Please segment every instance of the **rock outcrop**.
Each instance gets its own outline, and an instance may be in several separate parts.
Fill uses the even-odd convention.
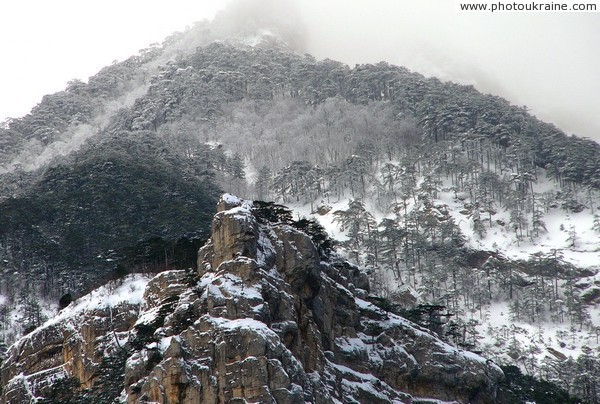
[[[0,403],[29,403],[37,397],[44,397],[57,382],[71,378],[79,391],[95,387],[101,378],[102,365],[106,357],[118,356],[119,352],[124,350],[129,337],[131,328],[137,320],[143,293],[149,279],[135,274],[119,284],[114,282],[96,290],[73,303],[54,318],[28,335],[23,337],[10,347],[5,360],[0,369],[2,393]]]
[[[121,373],[112,375],[119,385],[118,397],[121,402],[196,403],[306,403],[387,403],[451,401],[466,403],[491,403],[496,401],[497,382],[502,376],[501,370],[477,355],[452,348],[426,330],[369,302],[369,285],[365,274],[347,262],[323,262],[310,237],[287,224],[267,222],[253,214],[252,203],[227,195],[221,199],[212,226],[212,237],[199,252],[198,272],[170,271],[159,274],[149,281],[137,311],[130,303],[93,310],[81,310],[71,317],[46,324],[14,345],[2,367],[3,403],[29,402],[31,398],[51,396],[56,380],[74,380],[73,395],[82,398],[101,393],[107,378],[103,358],[122,354]]]

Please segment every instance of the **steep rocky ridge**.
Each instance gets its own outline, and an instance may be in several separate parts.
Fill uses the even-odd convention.
[[[65,395],[64,389],[58,394],[54,385],[69,386],[71,402],[102,402],[99,397],[131,403],[144,402],[176,403],[259,402],[301,403],[358,402],[366,403],[451,401],[475,403],[496,402],[497,382],[503,377],[500,369],[478,356],[449,346],[427,331],[370,303],[368,279],[358,268],[341,261],[323,261],[309,236],[286,224],[265,222],[253,214],[252,203],[227,195],[220,199],[212,225],[212,237],[199,252],[198,273],[183,271],[163,272],[147,282],[142,298],[124,298],[120,304],[88,306],[75,302],[60,315],[13,345],[2,367],[2,403],[28,402],[36,397],[52,400]],[[106,366],[108,358],[122,357],[115,367]],[[143,284],[132,287],[125,283],[121,288],[129,287],[134,296]]]

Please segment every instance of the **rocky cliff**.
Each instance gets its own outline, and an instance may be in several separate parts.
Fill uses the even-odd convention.
[[[323,261],[311,238],[288,224],[271,222],[255,214],[252,203],[225,194],[220,201],[212,225],[212,237],[199,252],[198,273],[187,271],[166,271],[149,280],[139,276],[127,279],[123,284],[101,289],[73,303],[59,315],[12,346],[2,367],[2,403],[26,403],[37,398],[47,402],[100,402],[219,403],[223,402],[296,403],[390,403],[454,401],[464,403],[496,403],[497,383],[503,375],[499,368],[474,354],[456,350],[429,332],[394,314],[384,311],[370,302],[368,279],[359,269],[341,261]]]

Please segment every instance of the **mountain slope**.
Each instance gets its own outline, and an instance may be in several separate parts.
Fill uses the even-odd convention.
[[[427,331],[392,313],[387,312],[370,303],[369,286],[364,274],[348,263],[320,261],[317,249],[308,236],[285,223],[272,223],[257,215],[250,202],[224,195],[213,220],[211,240],[199,251],[199,272],[166,271],[149,280],[131,278],[112,291],[104,287],[74,303],[58,316],[15,344],[2,367],[3,402],[24,402],[30,400],[54,400],[68,396],[74,402],[120,399],[125,402],[153,401],[178,403],[219,402],[242,399],[260,402],[420,402],[442,400],[477,403],[494,401],[502,371],[495,365],[472,353],[456,350]],[[134,306],[141,303],[138,315]],[[59,380],[61,389],[54,388]]]
[[[591,140],[571,137],[500,98],[479,93],[473,87],[441,82],[386,63],[349,67],[338,62],[297,54],[274,34],[254,29],[228,38],[215,23],[201,23],[128,60],[105,68],[86,83],[72,82],[65,92],[46,97],[28,117],[8,123],[0,132],[2,155],[0,267],[4,273],[0,302],[15,313],[27,306],[27,295],[57,298],[66,292],[83,292],[95,283],[124,270],[142,271],[191,266],[198,240],[205,233],[218,188],[255,198],[293,204],[297,214],[317,217],[338,240],[339,252],[371,273],[373,292],[389,299],[391,305],[458,346],[484,351],[504,365],[518,364],[527,374],[546,378],[591,401],[600,378],[586,368],[600,360],[597,350],[598,315],[599,201],[600,146]],[[429,322],[427,312],[449,320]],[[9,329],[10,316],[4,316],[2,326]],[[12,324],[24,321],[15,315]]]
[[[94,284],[103,283],[116,267],[117,261],[129,267],[126,249],[153,238],[162,238],[168,244],[184,237],[190,239],[204,239],[217,192],[212,175],[206,170],[206,162],[182,157],[148,133],[138,133],[136,137],[124,133],[117,138],[96,144],[71,156],[70,160],[49,168],[34,185],[17,196],[1,201],[0,234],[5,281],[9,284],[12,272],[19,272],[12,285],[27,282],[32,290],[43,288],[45,296],[57,299],[67,290],[80,291]]]

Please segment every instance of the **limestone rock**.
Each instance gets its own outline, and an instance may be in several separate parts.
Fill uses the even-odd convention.
[[[56,317],[16,342],[10,348],[0,370],[3,390],[0,403],[27,403],[37,396],[44,395],[52,386],[55,381],[66,378],[75,378],[79,387],[83,389],[92,387],[96,382],[103,359],[121,349],[120,344],[126,342],[128,332],[138,318],[139,303],[145,286],[148,280],[136,275],[125,280],[122,285],[110,284],[75,302],[65,309]]]
[[[230,260],[240,256],[255,258],[257,254],[258,224],[250,210],[251,204],[245,203],[226,195],[220,199],[218,206],[218,211],[213,220],[211,227],[211,242],[209,248],[203,248],[199,255],[199,259],[203,259],[208,258],[208,262],[198,262],[199,268],[206,267],[207,263],[212,268],[216,269],[222,262]],[[234,206],[230,209],[224,210],[228,206]]]
[[[83,399],[105,389],[107,377],[119,388],[113,396],[131,404],[145,402],[166,403],[306,403],[360,402],[365,403],[403,403],[422,397],[464,403],[495,403],[497,383],[502,376],[500,369],[474,354],[460,351],[446,344],[429,332],[392,313],[386,312],[369,302],[369,285],[367,277],[361,270],[343,261],[324,262],[309,236],[286,224],[261,222],[253,215],[252,204],[229,195],[221,197],[213,223],[211,239],[199,251],[198,272],[170,271],[159,274],[148,282],[140,302],[79,311],[66,318],[67,323],[49,323],[12,347],[2,368],[3,402],[27,402],[33,395],[44,396],[57,378],[74,378],[78,387],[74,394]],[[110,374],[103,362],[123,354],[123,365]]]

